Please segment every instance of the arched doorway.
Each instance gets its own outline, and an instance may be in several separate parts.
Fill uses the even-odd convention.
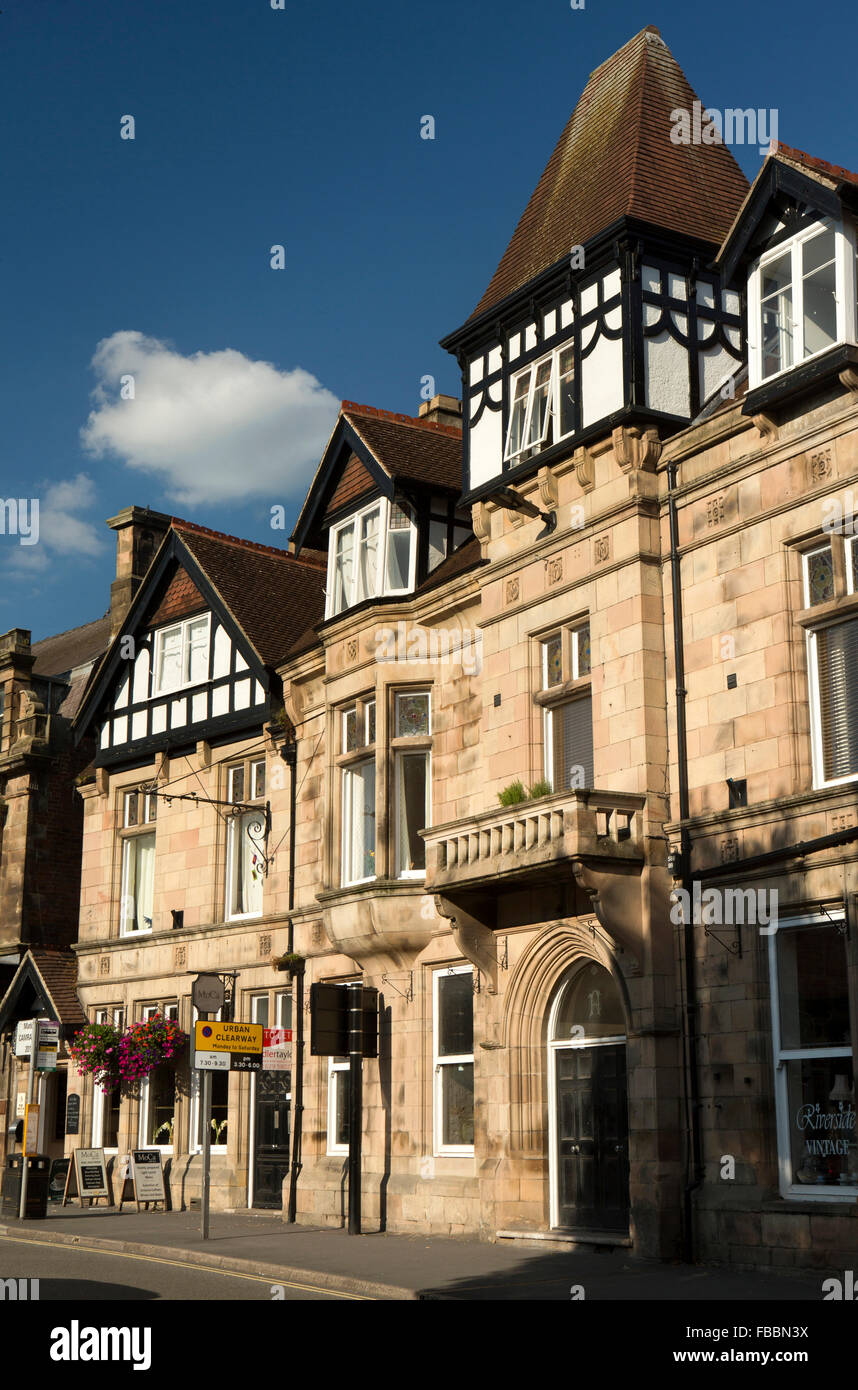
[[[549,1017],[548,1052],[551,1201],[551,1226],[562,1229],[628,1231],[629,1201],[625,1017],[620,992],[609,971],[591,960],[582,960],[558,989]]]

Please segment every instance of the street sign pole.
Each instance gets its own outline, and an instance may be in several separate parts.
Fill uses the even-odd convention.
[[[211,1137],[211,1072],[205,1069],[202,1073],[202,1108],[204,1128],[203,1139],[203,1163],[202,1186],[202,1238],[206,1241],[209,1237]]]
[[[347,987],[348,1005],[350,1077],[349,1098],[349,1155],[348,1160],[349,1182],[348,1211],[348,1234],[361,1234],[361,1141],[362,1119],[362,1064],[363,1042],[363,986],[359,983],[351,983]]]
[[[39,1040],[39,1020],[34,1020],[32,1024],[32,1036],[31,1041],[28,1074],[27,1099],[26,1104],[28,1108],[26,1114],[30,1113],[29,1108],[33,1101],[36,1058]],[[23,1146],[19,1214],[19,1219],[24,1221],[26,1210],[28,1168],[27,1163],[27,1125],[25,1120],[25,1142]]]
[[[297,1184],[302,1165],[301,1160],[303,1119],[304,1020],[303,1015],[304,985],[304,964],[302,960],[295,971],[294,977],[297,983],[295,1050],[293,1059],[294,1075],[292,1125],[292,1157],[287,1214],[287,1222],[295,1224],[297,1212]]]

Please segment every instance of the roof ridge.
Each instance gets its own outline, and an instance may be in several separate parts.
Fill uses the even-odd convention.
[[[800,162],[806,162],[818,168],[820,172],[838,176],[845,176],[851,181],[858,181],[858,173],[842,166],[833,164],[819,157],[811,155],[807,152],[774,139],[770,142],[769,155],[774,156],[781,154],[789,158],[796,159]]]
[[[320,568],[320,562],[307,558],[300,557],[285,549],[238,537],[174,517],[171,524],[174,530],[194,533],[245,549],[274,556],[300,564],[306,564],[316,568]]]
[[[394,423],[401,424],[448,435],[457,439],[461,439],[462,435],[461,429],[441,423],[390,411],[380,408],[349,401],[341,401],[341,414],[356,414],[363,415],[369,418],[378,418]]]

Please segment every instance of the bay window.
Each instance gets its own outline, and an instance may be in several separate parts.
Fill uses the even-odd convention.
[[[376,767],[375,750],[376,728],[376,702],[369,697],[335,713],[335,746],[339,754],[341,785],[341,884],[346,885],[370,880],[376,876]]]
[[[750,383],[753,387],[846,340],[855,338],[854,274],[853,269],[854,251],[851,229],[841,223],[824,218],[768,251],[757,263],[749,278],[749,317]]]
[[[847,983],[846,926],[842,910],[780,922],[769,940],[773,1040],[781,1195],[796,1198],[854,1199],[858,1194],[858,1155],[849,997]]]
[[[392,744],[394,759],[394,810],[396,874],[401,878],[425,876],[425,845],[420,832],[430,824],[430,697],[428,692],[396,692],[395,697],[394,738]]]
[[[331,529],[329,542],[328,601],[326,616],[330,617],[362,601],[384,594],[396,594],[410,591],[414,585],[416,561],[416,525],[411,509],[402,499],[380,498]]]

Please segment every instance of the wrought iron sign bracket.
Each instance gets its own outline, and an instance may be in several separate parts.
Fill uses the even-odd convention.
[[[729,953],[739,958],[742,958],[742,947],[741,924],[736,922],[736,938],[733,944],[723,941],[717,934],[704,924],[704,936],[711,937],[725,950]]]
[[[403,991],[394,983],[390,975],[386,973],[381,975],[381,983],[387,985],[395,991],[399,996],[404,998],[409,1003],[414,999],[413,980],[413,971],[407,971],[408,983],[407,988]],[[406,972],[402,972],[402,978],[404,978]]]

